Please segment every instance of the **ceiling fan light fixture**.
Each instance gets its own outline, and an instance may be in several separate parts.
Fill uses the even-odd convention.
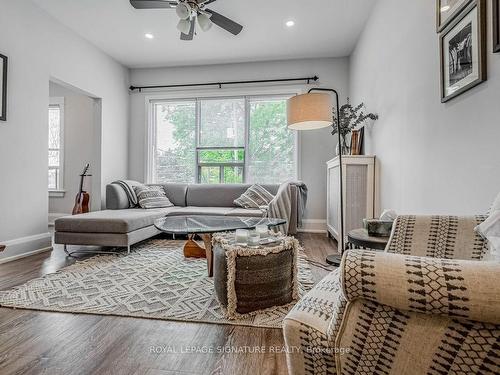
[[[176,12],[178,16],[181,20],[186,20],[190,17],[191,13],[191,9],[189,5],[187,3],[183,2],[179,2],[179,3],[176,7]]]
[[[181,19],[178,24],[177,27],[178,30],[182,33],[187,35],[188,34],[189,34],[191,26],[191,21],[187,19]]]
[[[204,31],[210,30],[214,25],[236,36],[240,34],[244,27],[231,19],[211,9],[206,7],[218,0],[128,0],[134,9],[175,9],[179,21],[176,28],[181,31],[181,40],[188,41],[193,40],[198,28]]]
[[[213,23],[208,15],[204,13],[200,13],[197,18],[200,28],[205,32],[211,29]]]

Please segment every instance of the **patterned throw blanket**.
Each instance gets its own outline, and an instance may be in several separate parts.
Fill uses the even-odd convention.
[[[289,230],[289,218],[291,217],[292,209],[292,196],[291,185],[295,185],[298,191],[297,204],[297,223],[300,228],[302,222],[302,218],[305,208],[307,200],[307,186],[302,182],[294,182],[288,181],[281,184],[274,198],[270,203],[268,207],[267,214],[268,218],[282,218],[287,219],[287,223],[281,226],[275,228],[275,230],[280,231],[286,235]]]
[[[122,187],[126,194],[128,198],[129,202],[129,207],[132,208],[137,206],[138,204],[138,199],[136,194],[134,190],[134,186],[136,186],[140,185],[138,182],[130,180],[119,180],[112,182],[112,184],[116,184]]]
[[[296,181],[298,182],[293,182],[293,183],[296,187],[298,191],[297,204],[297,223],[298,227],[302,227],[302,220],[304,215],[307,202],[308,192],[307,186],[301,181]]]

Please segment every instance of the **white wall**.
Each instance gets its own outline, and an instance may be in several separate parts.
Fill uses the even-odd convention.
[[[50,223],[51,213],[53,218],[63,214],[71,214],[80,181],[80,175],[86,163],[90,163],[92,168],[91,173],[95,170],[99,170],[100,160],[95,160],[94,150],[97,145],[94,145],[95,141],[94,131],[100,131],[94,123],[94,99],[50,81],[49,90],[50,97],[64,97],[64,164],[63,189],[66,194],[62,197],[49,197],[49,221]],[[95,197],[92,191],[92,177],[85,178],[84,190],[90,194],[91,198]],[[91,209],[99,209],[101,205],[96,205],[95,200],[91,205]]]
[[[432,213],[469,214],[485,212],[500,189],[500,153],[499,149],[500,129],[500,54],[492,54],[491,29],[491,1],[488,1],[488,81],[446,104],[440,104],[440,86],[439,43],[435,28],[435,0],[379,0],[350,60],[351,79],[350,92],[355,101],[364,101],[370,111],[376,111],[380,117],[367,134],[367,151],[377,154],[381,168],[381,208],[395,208],[401,213]]]
[[[335,88],[341,93],[343,101],[347,96],[349,70],[347,58],[340,59],[314,59],[236,64],[214,65],[191,67],[151,69],[131,69],[131,84],[136,85],[174,84],[242,80],[251,80],[281,78],[319,76],[321,86]],[[325,229],[326,211],[326,162],[334,157],[334,151],[336,144],[336,138],[330,135],[330,129],[319,130],[301,133],[301,179],[309,186],[309,198],[306,215],[306,225],[314,229]],[[145,97],[151,93],[132,93],[131,100],[131,121],[129,151],[129,178],[142,181],[144,177],[146,134],[146,114]]]
[[[96,97],[102,98],[102,168],[99,177],[103,185],[111,180],[125,176],[127,172],[127,157],[128,95],[126,88],[128,84],[128,70],[52,18],[28,0],[0,0],[0,52],[9,57],[8,94],[8,122],[0,122],[0,243],[7,243],[7,248],[0,257],[4,258],[14,256],[20,252],[32,251],[41,246],[50,245],[50,237],[45,237],[47,233],[48,198],[47,189],[47,141],[48,137],[47,112],[49,97],[49,79],[54,78],[79,88]],[[30,239],[44,237],[44,245],[34,241],[30,245]]]

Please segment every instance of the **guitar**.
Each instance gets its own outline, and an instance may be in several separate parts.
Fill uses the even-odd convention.
[[[87,173],[90,167],[90,164],[87,164],[84,169],[81,175],[79,190],[78,194],[76,195],[74,207],[72,213],[74,215],[90,212],[90,209],[89,205],[90,197],[89,193],[83,190],[84,178],[91,175]]]

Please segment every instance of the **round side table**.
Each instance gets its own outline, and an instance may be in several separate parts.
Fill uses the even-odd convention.
[[[369,236],[366,229],[356,229],[349,232],[347,238],[348,236],[347,247],[350,249],[357,249],[359,248],[364,249],[385,250],[387,244],[389,240],[389,237],[379,237]]]

